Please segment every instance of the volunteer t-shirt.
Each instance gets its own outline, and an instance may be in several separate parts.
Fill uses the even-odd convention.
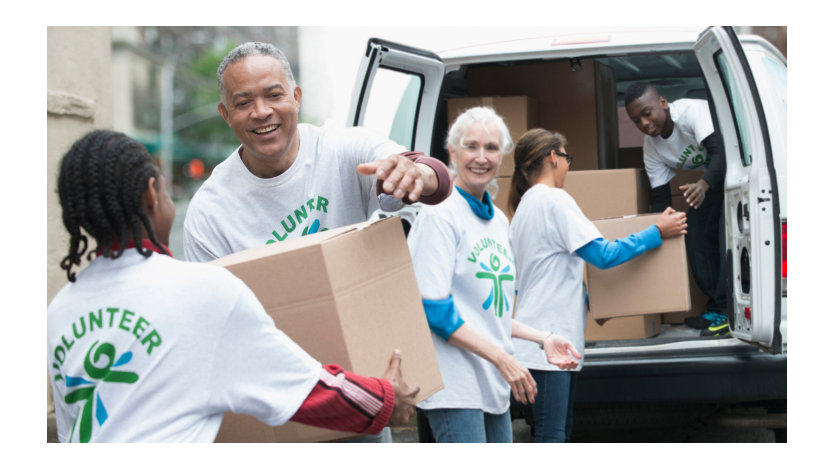
[[[512,353],[511,335],[515,277],[514,261],[508,238],[508,222],[506,217],[496,206],[494,218],[487,220],[477,217],[461,194],[452,190],[452,196],[436,206],[424,206],[407,237],[421,297],[428,299],[445,299],[451,294],[463,321],[487,340]],[[468,351],[451,345],[433,332],[432,337],[445,388],[417,405],[422,409],[455,408],[476,409],[495,414],[506,412],[509,406],[510,387],[497,369],[488,361]]]
[[[674,122],[673,132],[668,138],[644,136],[644,163],[652,188],[666,184],[674,178],[676,169],[698,170],[705,171],[710,161],[706,150],[702,145],[703,140],[714,132],[708,102],[700,99],[680,99],[669,104],[671,118]]]
[[[510,241],[516,258],[518,298],[515,313],[516,320],[540,330],[556,333],[571,341],[583,357],[577,370],[581,370],[584,360],[584,336],[587,318],[583,280],[584,262],[575,252],[590,241],[602,237],[601,233],[581,211],[573,198],[564,190],[539,184],[528,189],[523,196],[510,226]],[[529,369],[542,370],[561,370],[556,366],[549,364],[539,346],[533,342],[513,339],[516,360]]]
[[[61,442],[213,442],[225,411],[251,415],[272,426],[282,425],[292,417],[318,381],[322,366],[279,330],[248,287],[228,271],[216,266],[184,262],[154,253],[147,259],[130,247],[118,259],[97,258],[77,275],[77,281],[64,287],[48,306],[47,331],[48,372],[53,390],[58,437]]]
[[[297,158],[289,169],[279,176],[265,179],[253,175],[242,162],[238,149],[214,169],[211,175],[191,199],[184,222],[183,243],[186,260],[191,261],[208,261],[242,250],[364,221],[381,206],[376,194],[376,176],[360,175],[356,170],[357,165],[404,152],[404,147],[361,128],[318,127],[307,124],[298,124],[300,144]],[[386,206],[386,210],[398,208]]]

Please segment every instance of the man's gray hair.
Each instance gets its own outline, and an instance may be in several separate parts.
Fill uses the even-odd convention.
[[[229,52],[221,62],[217,71],[218,90],[222,101],[224,97],[223,75],[228,66],[242,59],[252,56],[270,56],[275,58],[281,63],[290,86],[293,90],[296,86],[290,63],[283,52],[271,44],[260,42],[247,42],[236,47]]]

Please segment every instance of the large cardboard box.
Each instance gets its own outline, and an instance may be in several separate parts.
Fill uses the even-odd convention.
[[[563,189],[573,197],[586,217],[592,220],[608,218],[648,212],[650,207],[650,197],[642,176],[643,170],[631,168],[625,169],[573,171],[568,172]]]
[[[442,388],[443,384],[399,216],[330,230],[233,254],[212,262],[230,270],[251,288],[280,329],[320,362],[339,364],[348,370],[367,376],[381,377],[387,368],[392,351],[398,347],[402,352],[402,375],[409,386],[420,385],[419,402]],[[278,427],[269,427],[253,417],[226,413],[217,437],[217,442],[311,442],[348,438],[356,435],[291,423]]]
[[[640,339],[652,337],[658,335],[661,331],[661,319],[662,315],[658,314],[612,318],[606,321],[601,325],[595,320],[588,321],[585,333],[585,342],[594,341]]]
[[[687,311],[691,306],[689,273],[685,249],[683,236],[664,239],[662,246],[646,253],[628,262],[603,271],[588,264],[587,268],[588,286],[590,306],[589,319],[599,319],[670,312]],[[646,214],[634,216],[597,220],[593,222],[607,240],[614,240],[642,230],[654,223],[659,214]]]
[[[538,110],[536,101],[526,96],[484,96],[479,97],[452,98],[447,101],[448,119],[450,127],[459,114],[472,107],[483,106],[491,107],[501,116],[508,127],[514,144],[528,129],[537,127]],[[514,163],[513,154],[504,156],[497,176],[512,176],[514,169]]]

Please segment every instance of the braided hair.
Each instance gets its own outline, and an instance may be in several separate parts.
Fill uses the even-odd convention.
[[[92,259],[94,253],[99,252],[102,256],[115,259],[121,255],[129,242],[133,241],[138,253],[149,257],[153,250],[142,248],[143,228],[151,242],[161,250],[165,251],[153,232],[149,218],[142,208],[142,197],[150,177],[156,177],[159,185],[159,168],[144,146],[122,133],[104,130],[96,130],[87,134],[77,141],[63,157],[60,166],[57,186],[62,212],[63,223],[70,235],[70,244],[68,253],[59,264],[66,272],[70,282],[74,282],[77,276],[72,270],[74,264],[80,266],[82,258],[88,248],[88,236],[82,233],[82,229],[96,241],[97,247],[87,253],[87,260]]]

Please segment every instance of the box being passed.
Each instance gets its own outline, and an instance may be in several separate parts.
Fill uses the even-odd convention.
[[[337,363],[346,369],[367,376],[382,377],[395,347],[402,351],[402,377],[409,386],[420,386],[418,402],[443,388],[441,377],[400,219],[392,217],[373,222],[367,222],[317,233],[236,253],[214,261],[242,279],[253,291],[278,327],[310,354],[324,364]],[[313,442],[349,438],[357,435],[291,423],[278,427],[270,427],[253,417],[226,412],[216,442]]]
[[[601,270],[588,264],[587,269],[589,300],[589,319],[598,319],[689,310],[691,303],[689,285],[689,275],[684,240],[684,236],[664,239],[661,247],[651,250],[636,258],[613,268]],[[592,221],[607,240],[612,241],[643,230],[655,222],[659,214],[642,215],[598,220]]]

